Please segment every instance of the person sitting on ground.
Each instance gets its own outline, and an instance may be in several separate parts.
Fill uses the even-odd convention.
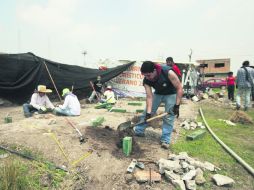
[[[115,95],[113,91],[112,92],[112,88],[111,86],[107,86],[106,90],[103,95],[105,98],[102,98],[101,101],[102,103],[106,103],[115,104],[116,102]]]
[[[101,81],[101,76],[98,76],[97,79],[98,80],[93,83],[93,88],[94,88],[92,93],[88,99],[89,103],[93,103],[92,102],[95,98],[96,97],[100,99],[100,97],[101,97],[103,93],[102,94],[103,86],[103,85]]]
[[[50,93],[53,91],[49,89],[47,89],[45,85],[38,85],[37,89],[33,94],[31,98],[31,100],[29,104],[27,103],[23,104],[23,109],[25,118],[26,117],[31,117],[34,112],[37,112],[41,114],[41,113],[45,113],[51,111],[55,108],[53,104],[51,102],[46,94],[46,93]]]
[[[54,114],[58,115],[67,116],[79,116],[81,111],[81,108],[80,103],[76,95],[73,94],[68,88],[64,88],[62,92],[62,96],[64,97],[64,103],[63,105],[59,105],[58,107],[54,109]]]
[[[182,75],[180,69],[179,68],[174,62],[172,57],[168,57],[166,60],[167,67],[168,66],[170,66],[175,73],[176,73],[180,80],[181,80]]]

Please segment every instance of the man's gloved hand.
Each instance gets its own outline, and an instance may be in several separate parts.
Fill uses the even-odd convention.
[[[146,113],[145,120],[145,122],[152,117],[151,113]]]
[[[174,105],[173,110],[174,114],[178,119],[179,115],[179,111],[180,105]]]
[[[47,108],[43,106],[41,106],[40,109],[44,112],[48,111],[47,110]]]

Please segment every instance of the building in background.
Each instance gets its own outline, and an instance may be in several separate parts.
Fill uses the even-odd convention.
[[[224,58],[226,59],[217,59],[201,60],[197,60],[197,61],[200,65],[200,74],[205,78],[203,79],[216,78],[220,78],[225,79],[227,76],[228,72],[230,72],[230,59],[228,58]]]

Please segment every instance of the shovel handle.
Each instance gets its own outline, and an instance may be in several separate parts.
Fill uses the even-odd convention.
[[[168,113],[164,113],[159,115],[158,115],[154,117],[147,119],[146,122],[149,122],[159,118],[161,118],[167,115],[168,115]]]

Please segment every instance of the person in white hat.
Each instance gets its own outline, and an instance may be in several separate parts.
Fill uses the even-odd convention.
[[[54,109],[54,105],[51,102],[46,94],[52,92],[52,90],[48,89],[47,89],[45,85],[38,85],[37,89],[33,94],[31,98],[31,100],[29,104],[27,103],[23,104],[23,109],[25,118],[26,117],[31,117],[34,112],[43,113],[47,113],[45,112],[51,111]]]
[[[59,107],[55,108],[53,112],[55,115],[70,116],[79,116],[81,112],[81,108],[80,103],[76,95],[73,94],[68,88],[64,88],[62,92],[62,96],[63,96],[65,100],[63,105],[59,105]]]
[[[111,86],[107,86],[106,90],[103,95],[105,97],[101,99],[102,104],[103,103],[107,103],[114,104],[116,103],[115,95],[113,91],[112,92],[112,88]]]

